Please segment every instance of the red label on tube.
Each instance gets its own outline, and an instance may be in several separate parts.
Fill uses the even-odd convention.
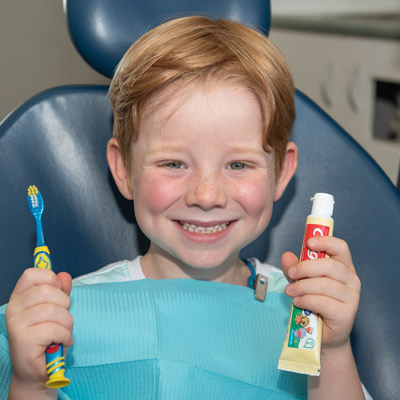
[[[313,224],[307,224],[305,228],[304,240],[301,255],[301,261],[312,259],[325,258],[327,253],[323,252],[319,252],[311,251],[307,246],[307,242],[311,237],[322,236],[329,236],[330,232],[330,226]]]

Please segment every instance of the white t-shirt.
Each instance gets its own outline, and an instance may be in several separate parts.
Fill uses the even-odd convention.
[[[139,256],[132,260],[124,260],[110,264],[94,272],[78,277],[73,280],[73,286],[77,286],[91,284],[99,283],[120,282],[136,280],[146,279],[142,269],[140,261],[143,256]],[[256,273],[260,273],[268,277],[268,291],[282,293],[288,282],[280,269],[267,264],[261,263],[257,258],[252,258],[248,260],[252,263]]]

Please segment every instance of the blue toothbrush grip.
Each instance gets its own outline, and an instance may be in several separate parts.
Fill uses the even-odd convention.
[[[46,383],[46,387],[50,389],[55,389],[67,386],[70,382],[70,380],[64,376],[65,369],[64,368],[65,364],[64,357],[63,346],[60,344],[54,344],[47,347],[45,352],[46,362],[46,369],[49,380]]]
[[[46,362],[46,370],[49,378],[46,384],[46,388],[55,389],[67,386],[70,382],[70,380],[64,376],[65,369],[64,367],[65,363],[64,359],[63,348],[62,344],[55,344],[48,346],[45,352]],[[52,270],[52,264],[48,247],[44,245],[36,247],[34,253],[34,267],[37,268]]]

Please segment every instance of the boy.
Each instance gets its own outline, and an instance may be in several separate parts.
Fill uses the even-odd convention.
[[[192,279],[246,287],[253,269],[268,276],[275,291],[284,290],[296,306],[320,313],[324,319],[320,377],[308,377],[308,397],[315,399],[344,398],[355,399],[364,398],[350,346],[349,337],[358,305],[360,286],[346,243],[336,238],[323,237],[307,242],[313,251],[326,251],[330,258],[299,263],[294,253],[284,253],[281,267],[291,283],[282,285],[281,272],[256,260],[240,260],[239,251],[265,231],[271,217],[273,202],[281,197],[297,166],[297,148],[289,139],[295,115],[293,82],[283,58],[262,34],[237,23],[211,20],[204,17],[187,17],[162,24],[142,37],[129,49],[119,65],[110,88],[110,96],[114,112],[114,136],[107,146],[107,158],[114,179],[123,196],[133,200],[137,222],[152,244],[147,253],[131,262],[119,262],[75,281],[75,285],[143,279]],[[68,274],[29,269],[19,280],[7,306],[6,318],[13,371],[9,399],[35,399],[56,398],[57,392],[45,389],[44,349],[52,343],[61,343],[67,348],[73,344],[72,333],[73,320],[69,311],[71,280]],[[282,393],[277,398],[299,398]],[[278,363],[265,358],[265,363]]]

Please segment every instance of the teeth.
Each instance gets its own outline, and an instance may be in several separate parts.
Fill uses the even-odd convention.
[[[229,223],[224,223],[213,226],[206,227],[202,226],[197,226],[197,225],[184,222],[185,223],[181,223],[183,227],[183,229],[190,231],[188,232],[193,232],[203,234],[209,234],[219,232],[226,229]]]

